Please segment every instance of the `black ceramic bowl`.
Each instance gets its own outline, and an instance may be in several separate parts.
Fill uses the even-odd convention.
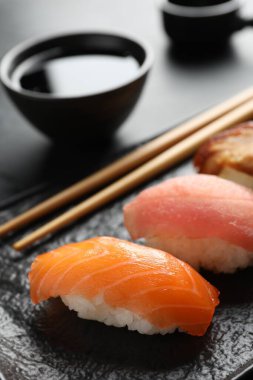
[[[164,28],[168,36],[176,43],[195,44],[204,45],[207,43],[225,43],[234,32],[239,30],[246,26],[253,26],[253,20],[245,20],[240,17],[240,12],[242,1],[240,0],[161,0],[159,3],[161,11]]]
[[[86,33],[80,33],[59,35],[42,39],[38,39],[23,43],[14,48],[5,55],[2,61],[0,70],[1,80],[8,94],[22,114],[38,129],[55,140],[73,140],[78,141],[83,140],[88,141],[93,139],[109,137],[122,123],[133,109],[139,97],[148,73],[152,64],[152,54],[146,43],[126,36],[102,33]],[[130,56],[136,60],[138,66],[136,71],[132,77],[119,85],[113,86],[97,93],[72,95],[66,95],[37,92],[33,90],[25,89],[15,80],[16,74],[19,69],[32,59],[46,60],[49,55],[50,58],[80,55],[93,54],[119,56]]]

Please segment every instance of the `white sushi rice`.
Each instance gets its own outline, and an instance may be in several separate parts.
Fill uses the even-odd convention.
[[[163,250],[170,253],[180,259],[188,263],[196,269],[198,270],[202,268],[215,272],[232,273],[238,269],[242,269],[253,265],[253,252],[248,251],[238,246],[229,243],[219,238],[193,239],[182,237],[171,238],[157,237],[146,238],[146,242],[149,246]]]
[[[122,308],[112,308],[107,304],[104,301],[103,297],[98,296],[90,300],[79,295],[66,295],[61,297],[64,304],[71,310],[75,310],[80,318],[102,322],[109,326],[122,327],[128,327],[129,330],[135,330],[142,334],[150,335],[159,333],[163,335],[167,333],[172,333],[176,330],[177,326],[171,326],[166,329],[160,329],[154,326],[149,322],[136,314],[126,309]]]

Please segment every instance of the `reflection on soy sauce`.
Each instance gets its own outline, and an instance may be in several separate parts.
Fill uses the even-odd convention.
[[[108,90],[115,87],[122,85],[132,78],[139,69],[139,62],[132,56],[121,56],[105,54],[82,54],[78,55],[57,57],[45,60],[36,60],[36,56],[31,63],[24,64],[22,70],[18,74],[16,79],[22,88],[36,92],[67,96],[84,95],[90,95]]]

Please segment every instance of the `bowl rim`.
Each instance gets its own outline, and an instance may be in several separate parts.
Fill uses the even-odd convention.
[[[43,36],[28,39],[18,44],[9,50],[3,57],[0,64],[0,79],[3,85],[8,89],[22,96],[44,100],[69,100],[89,98],[110,93],[125,87],[125,86],[129,85],[142,77],[151,69],[154,59],[153,51],[148,43],[142,39],[132,34],[128,33],[115,31],[91,30],[79,30],[75,31],[54,33],[47,34]],[[87,38],[89,36],[102,36],[123,39],[134,43],[142,49],[145,55],[143,63],[141,64],[136,73],[131,79],[109,88],[108,90],[104,90],[93,93],[72,95],[65,95],[45,93],[29,90],[16,86],[8,74],[9,68],[16,57],[31,48],[42,43],[48,42],[60,38],[75,37],[77,36],[83,36]]]
[[[219,4],[204,6],[201,7],[195,6],[178,5],[178,4],[171,3],[167,0],[157,0],[158,6],[163,12],[177,16],[193,18],[209,17],[213,17],[226,14],[236,10],[240,8],[245,1],[246,0],[231,0],[227,2]]]

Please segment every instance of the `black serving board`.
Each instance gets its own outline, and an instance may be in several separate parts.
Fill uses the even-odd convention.
[[[221,303],[216,312],[211,326],[204,337],[194,337],[181,333],[163,336],[146,336],[123,329],[108,327],[96,322],[86,321],[77,318],[74,312],[68,311],[60,301],[56,300],[34,307],[30,302],[27,276],[31,263],[38,254],[69,242],[78,241],[97,235],[110,235],[129,240],[128,234],[123,225],[122,206],[137,194],[140,188],[131,194],[111,204],[31,249],[25,253],[17,253],[9,245],[18,235],[0,243],[0,379],[13,380],[57,380],[74,379],[105,380],[138,379],[147,380],[155,379],[164,380],[199,379],[212,380],[234,379],[253,363],[253,268],[241,271],[234,275],[214,275],[206,272],[201,273],[221,291]],[[7,220],[45,197],[45,191],[22,200],[0,212],[0,222]],[[145,186],[149,186],[168,177],[183,175],[194,172],[190,162],[186,162]]]

